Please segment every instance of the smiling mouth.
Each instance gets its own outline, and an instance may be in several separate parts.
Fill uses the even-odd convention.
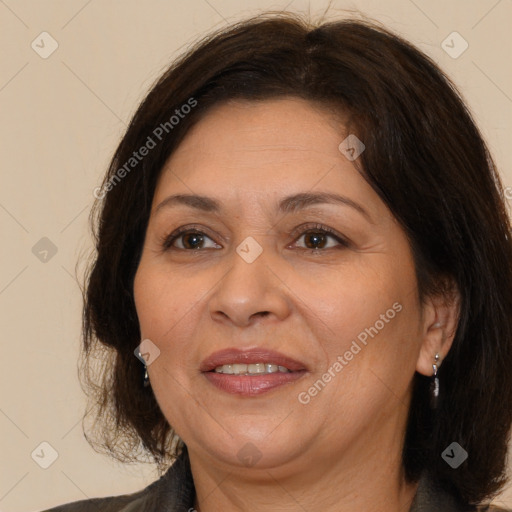
[[[267,374],[280,373],[291,373],[292,371],[284,366],[271,363],[256,363],[244,364],[235,363],[231,364],[225,364],[217,367],[210,372],[231,375],[254,376]]]
[[[261,347],[243,350],[234,347],[215,352],[202,361],[199,370],[208,382],[223,392],[241,397],[254,397],[291,384],[304,376],[308,371],[307,367],[302,362],[276,351]]]
[[[295,382],[307,373],[306,369],[295,370],[291,370],[283,366],[270,363],[236,363],[232,364],[225,364],[203,373],[209,382],[222,391],[226,393],[243,397],[255,397],[279,388],[285,385],[289,385]]]

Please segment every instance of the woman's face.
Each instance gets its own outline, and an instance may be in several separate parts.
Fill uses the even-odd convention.
[[[348,135],[330,113],[303,100],[290,98],[261,102],[238,101],[215,107],[191,130],[165,166],[156,189],[143,251],[134,286],[135,301],[143,339],[149,339],[161,352],[148,369],[152,388],[163,414],[195,456],[229,466],[286,467],[311,467],[316,463],[338,460],[357,465],[367,453],[374,457],[400,447],[407,417],[413,375],[417,367],[425,329],[420,307],[411,249],[405,234],[383,202],[354,168],[355,153],[338,149]],[[201,196],[207,199],[168,200],[175,194]],[[190,231],[171,240],[166,237],[184,226]],[[428,375],[428,363],[421,366]]]

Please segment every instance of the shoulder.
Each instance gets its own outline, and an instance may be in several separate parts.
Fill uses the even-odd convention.
[[[481,505],[476,508],[476,512],[512,512],[512,509],[499,507],[495,505]]]
[[[97,498],[91,498],[59,505],[40,512],[135,512],[148,510],[148,504],[152,503],[155,497],[165,480],[165,475],[141,490],[131,493],[114,496],[110,496]],[[173,473],[169,470],[167,474]]]
[[[147,494],[146,489],[135,493],[108,497],[87,499],[64,504],[42,511],[43,512],[96,512],[100,511],[105,512],[134,512],[142,510],[147,500]]]
[[[192,478],[187,450],[183,449],[181,453],[165,474],[145,488],[134,493],[98,498],[87,499],[60,505],[40,512],[141,512],[151,510],[181,511],[191,508],[195,492]]]
[[[425,471],[421,476],[415,497],[409,512],[508,512],[512,512],[511,508],[503,508],[496,505],[489,504],[471,505],[464,502],[457,496],[453,494],[443,486],[436,476]]]

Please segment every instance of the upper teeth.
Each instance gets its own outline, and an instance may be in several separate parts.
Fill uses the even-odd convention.
[[[283,372],[291,372],[285,367],[273,364],[265,363],[257,363],[255,364],[228,364],[216,367],[215,372],[219,373],[241,375],[248,375],[270,373]]]

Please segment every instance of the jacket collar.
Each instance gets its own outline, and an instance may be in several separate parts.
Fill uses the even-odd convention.
[[[193,509],[195,496],[195,491],[190,467],[190,463],[187,449],[184,447],[182,452],[174,463],[161,478],[146,488],[139,502],[144,507],[141,509],[129,506],[122,509],[121,512],[129,512],[133,510],[156,510],[164,512],[185,512]],[[420,479],[417,491],[410,508],[409,512],[466,512],[477,509],[466,506],[445,490],[425,472]]]
[[[184,446],[181,454],[163,476],[147,488],[148,492],[144,504],[143,510],[157,510],[160,512],[185,512],[189,510],[194,510],[195,491],[190,467],[190,463],[187,449]]]
[[[475,511],[477,508],[466,505],[452,494],[443,489],[428,473],[423,473],[419,481],[417,492],[408,512],[468,512]]]

